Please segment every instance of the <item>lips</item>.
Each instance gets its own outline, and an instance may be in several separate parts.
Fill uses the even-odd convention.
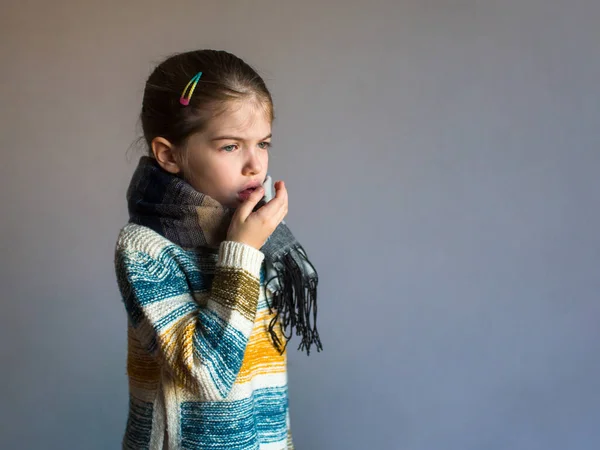
[[[250,196],[257,188],[261,186],[262,185],[258,182],[252,182],[248,184],[238,193],[238,197],[243,201],[247,200]]]
[[[261,186],[261,183],[258,181],[254,181],[247,183],[240,192],[242,192],[246,190],[251,189],[253,190]]]

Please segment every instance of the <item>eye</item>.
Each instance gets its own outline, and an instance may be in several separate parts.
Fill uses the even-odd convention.
[[[271,143],[266,141],[258,144],[259,148],[264,149],[269,149],[271,147]]]
[[[233,144],[232,145],[228,145],[221,148],[223,151],[227,152],[231,152],[235,150],[237,146]]]

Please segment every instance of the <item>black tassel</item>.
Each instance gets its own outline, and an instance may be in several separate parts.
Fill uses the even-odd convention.
[[[322,346],[316,326],[317,308],[317,289],[318,279],[317,274],[302,248],[293,249],[278,260],[278,264],[274,267],[276,274],[272,279],[267,281],[267,286],[275,277],[279,282],[280,290],[273,294],[272,304],[269,306],[271,313],[275,315],[271,321],[268,328],[272,341],[280,353],[284,352],[295,329],[296,336],[302,336],[298,349],[303,350],[309,355],[311,347],[314,344],[318,352],[322,350]],[[304,279],[303,273],[294,256],[298,258],[313,269],[314,276]],[[274,329],[278,321],[280,321],[285,342],[284,346]]]

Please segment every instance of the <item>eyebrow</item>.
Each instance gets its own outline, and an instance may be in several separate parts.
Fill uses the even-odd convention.
[[[226,140],[233,140],[244,141],[245,139],[241,137],[231,136],[218,136],[216,137],[211,139],[211,141]],[[272,137],[272,133],[264,138],[260,140],[263,141]]]

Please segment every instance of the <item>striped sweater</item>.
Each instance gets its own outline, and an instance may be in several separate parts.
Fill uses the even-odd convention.
[[[121,230],[116,247],[115,264],[118,283],[128,317],[128,345],[127,372],[129,380],[129,412],[123,444],[124,449],[280,450],[293,448],[291,437],[287,389],[286,354],[281,355],[274,347],[267,330],[271,316],[268,306],[270,293],[264,286],[264,254],[245,244],[225,241],[212,253],[199,253],[181,248],[152,230],[140,225],[128,224]]]

